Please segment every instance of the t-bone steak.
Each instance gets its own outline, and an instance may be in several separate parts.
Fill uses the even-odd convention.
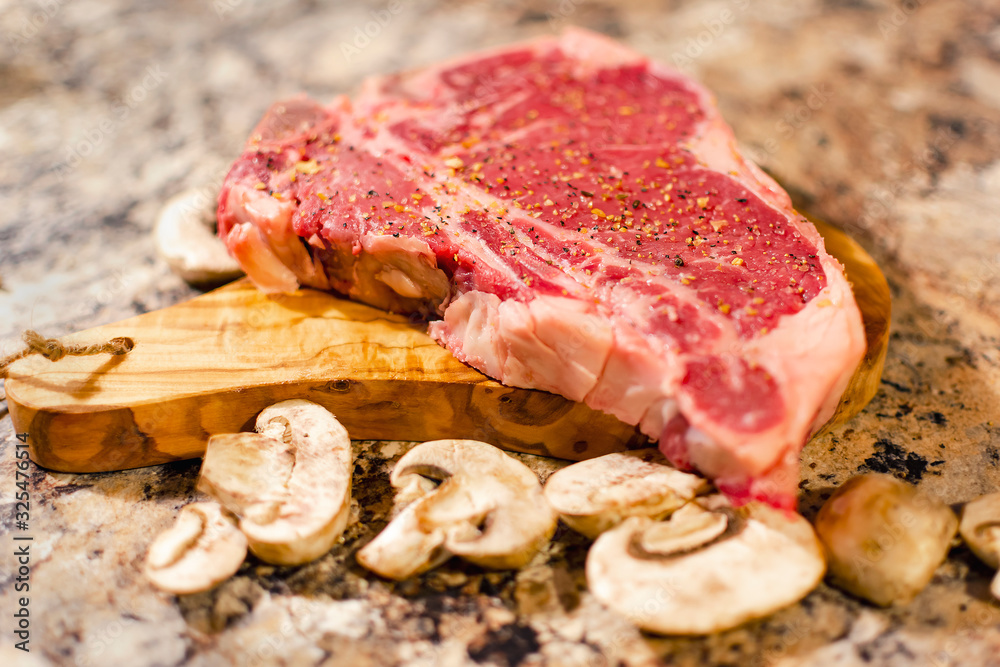
[[[611,413],[650,436],[676,466],[700,470],[736,501],[762,499],[780,507],[794,507],[800,447],[832,414],[865,349],[861,317],[845,275],[812,224],[794,211],[786,192],[737,150],[734,138],[706,90],[683,75],[596,34],[573,29],[563,35],[472,55],[449,63],[367,81],[353,101],[342,96],[326,107],[301,96],[272,106],[224,181],[218,208],[219,234],[253,281],[265,292],[289,292],[301,285],[335,291],[384,309],[430,317],[430,335],[459,359],[508,385],[547,390]]]

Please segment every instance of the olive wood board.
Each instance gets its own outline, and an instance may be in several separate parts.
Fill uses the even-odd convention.
[[[4,389],[15,430],[27,442],[32,460],[50,470],[78,473],[120,470],[201,456],[211,434],[251,430],[256,416],[266,406],[289,398],[304,398],[325,406],[342,422],[354,439],[426,441],[441,438],[471,438],[511,450],[579,460],[642,445],[647,440],[633,427],[589,407],[543,391],[506,387],[460,362],[426,335],[426,324],[308,288],[289,295],[266,296],[244,279],[183,303],[63,337],[62,342],[88,344],[126,335],[136,342],[128,355],[66,357],[54,363],[35,355],[12,364]],[[868,348],[830,424],[845,421],[863,408],[878,389],[888,340],[890,298],[887,283],[879,268],[858,244],[838,229],[816,222],[830,253],[844,263],[863,316]]]

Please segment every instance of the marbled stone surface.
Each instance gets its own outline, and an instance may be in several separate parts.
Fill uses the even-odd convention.
[[[802,512],[811,518],[829,492],[859,470],[889,471],[956,505],[1000,486],[1000,231],[995,212],[1000,202],[1000,5],[985,0],[652,2],[596,0],[462,2],[136,2],[6,0],[0,7],[0,355],[19,349],[18,334],[28,326],[56,336],[177,302],[195,295],[155,256],[150,230],[165,199],[195,187],[210,198],[253,124],[271,101],[303,90],[323,100],[352,90],[365,75],[399,69],[577,24],[607,33],[692,74],[710,86],[746,150],[785,184],[803,209],[849,229],[885,267],[894,295],[893,333],[882,389],[862,415],[808,445],[803,455]],[[955,547],[926,590],[909,606],[881,611],[823,584],[801,603],[760,621],[708,638],[658,638],[641,633],[590,597],[583,577],[587,541],[561,528],[547,553],[521,572],[489,573],[456,562],[406,584],[391,584],[364,573],[352,554],[382,527],[392,502],[387,472],[405,444],[358,442],[354,521],[341,545],[313,564],[297,568],[271,567],[251,557],[233,579],[209,593],[178,598],[154,591],[138,571],[149,542],[196,493],[197,461],[99,476],[55,474],[33,469],[31,480],[31,654],[13,649],[14,573],[14,433],[6,416],[0,423],[0,664],[7,665],[611,665],[1000,665],[1000,608],[986,592],[991,573],[962,546]],[[543,476],[563,464],[522,455]]]

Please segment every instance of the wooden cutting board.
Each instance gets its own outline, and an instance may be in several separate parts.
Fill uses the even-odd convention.
[[[256,415],[267,405],[290,398],[311,399],[332,411],[355,439],[423,441],[440,438],[469,438],[489,442],[505,449],[579,460],[643,444],[645,437],[613,417],[546,392],[506,387],[461,363],[425,335],[426,325],[308,288],[291,295],[266,297],[244,279],[184,303],[64,337],[62,343],[89,344],[127,335],[135,341],[135,348],[125,356],[66,357],[55,363],[34,355],[12,364],[4,389],[15,430],[29,445],[32,460],[44,467],[63,472],[92,472],[118,470],[201,456],[210,434],[251,430]],[[868,350],[831,423],[843,422],[861,410],[878,389],[888,338],[890,299],[887,283],[874,261],[848,235],[818,222],[829,251],[845,265],[864,318]]]

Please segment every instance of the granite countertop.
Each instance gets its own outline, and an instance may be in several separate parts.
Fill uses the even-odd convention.
[[[723,0],[654,2],[595,0],[460,2],[174,2],[26,0],[0,3],[0,171],[0,356],[20,349],[19,332],[28,327],[56,336],[186,300],[195,295],[154,253],[150,229],[164,200],[195,187],[210,195],[268,103],[303,90],[322,100],[352,90],[365,75],[395,70],[577,24],[601,31],[688,72],[709,85],[746,151],[785,184],[803,210],[846,228],[877,258],[889,278],[894,300],[891,343],[881,390],[864,413],[805,447],[800,509],[810,519],[832,490],[859,470],[883,471],[905,479],[952,504],[1000,488],[1000,231],[995,218],[1000,198],[1000,6],[993,2]],[[9,418],[0,413],[0,665],[548,665],[1000,665],[1000,606],[987,595],[991,573],[962,546],[954,548],[928,588],[909,606],[882,611],[823,584],[799,604],[762,620],[708,638],[659,638],[641,633],[589,596],[582,572],[587,542],[562,527],[544,556],[520,572],[489,573],[455,562],[409,583],[389,584],[360,570],[352,554],[382,527],[391,503],[388,470],[407,444],[359,442],[352,523],[343,542],[318,561],[299,568],[272,567],[250,557],[235,577],[211,592],[178,598],[155,591],[138,571],[150,541],[196,493],[198,460],[110,474],[71,475],[31,469],[31,653],[14,650],[14,436]],[[542,477],[564,464],[521,454]]]

